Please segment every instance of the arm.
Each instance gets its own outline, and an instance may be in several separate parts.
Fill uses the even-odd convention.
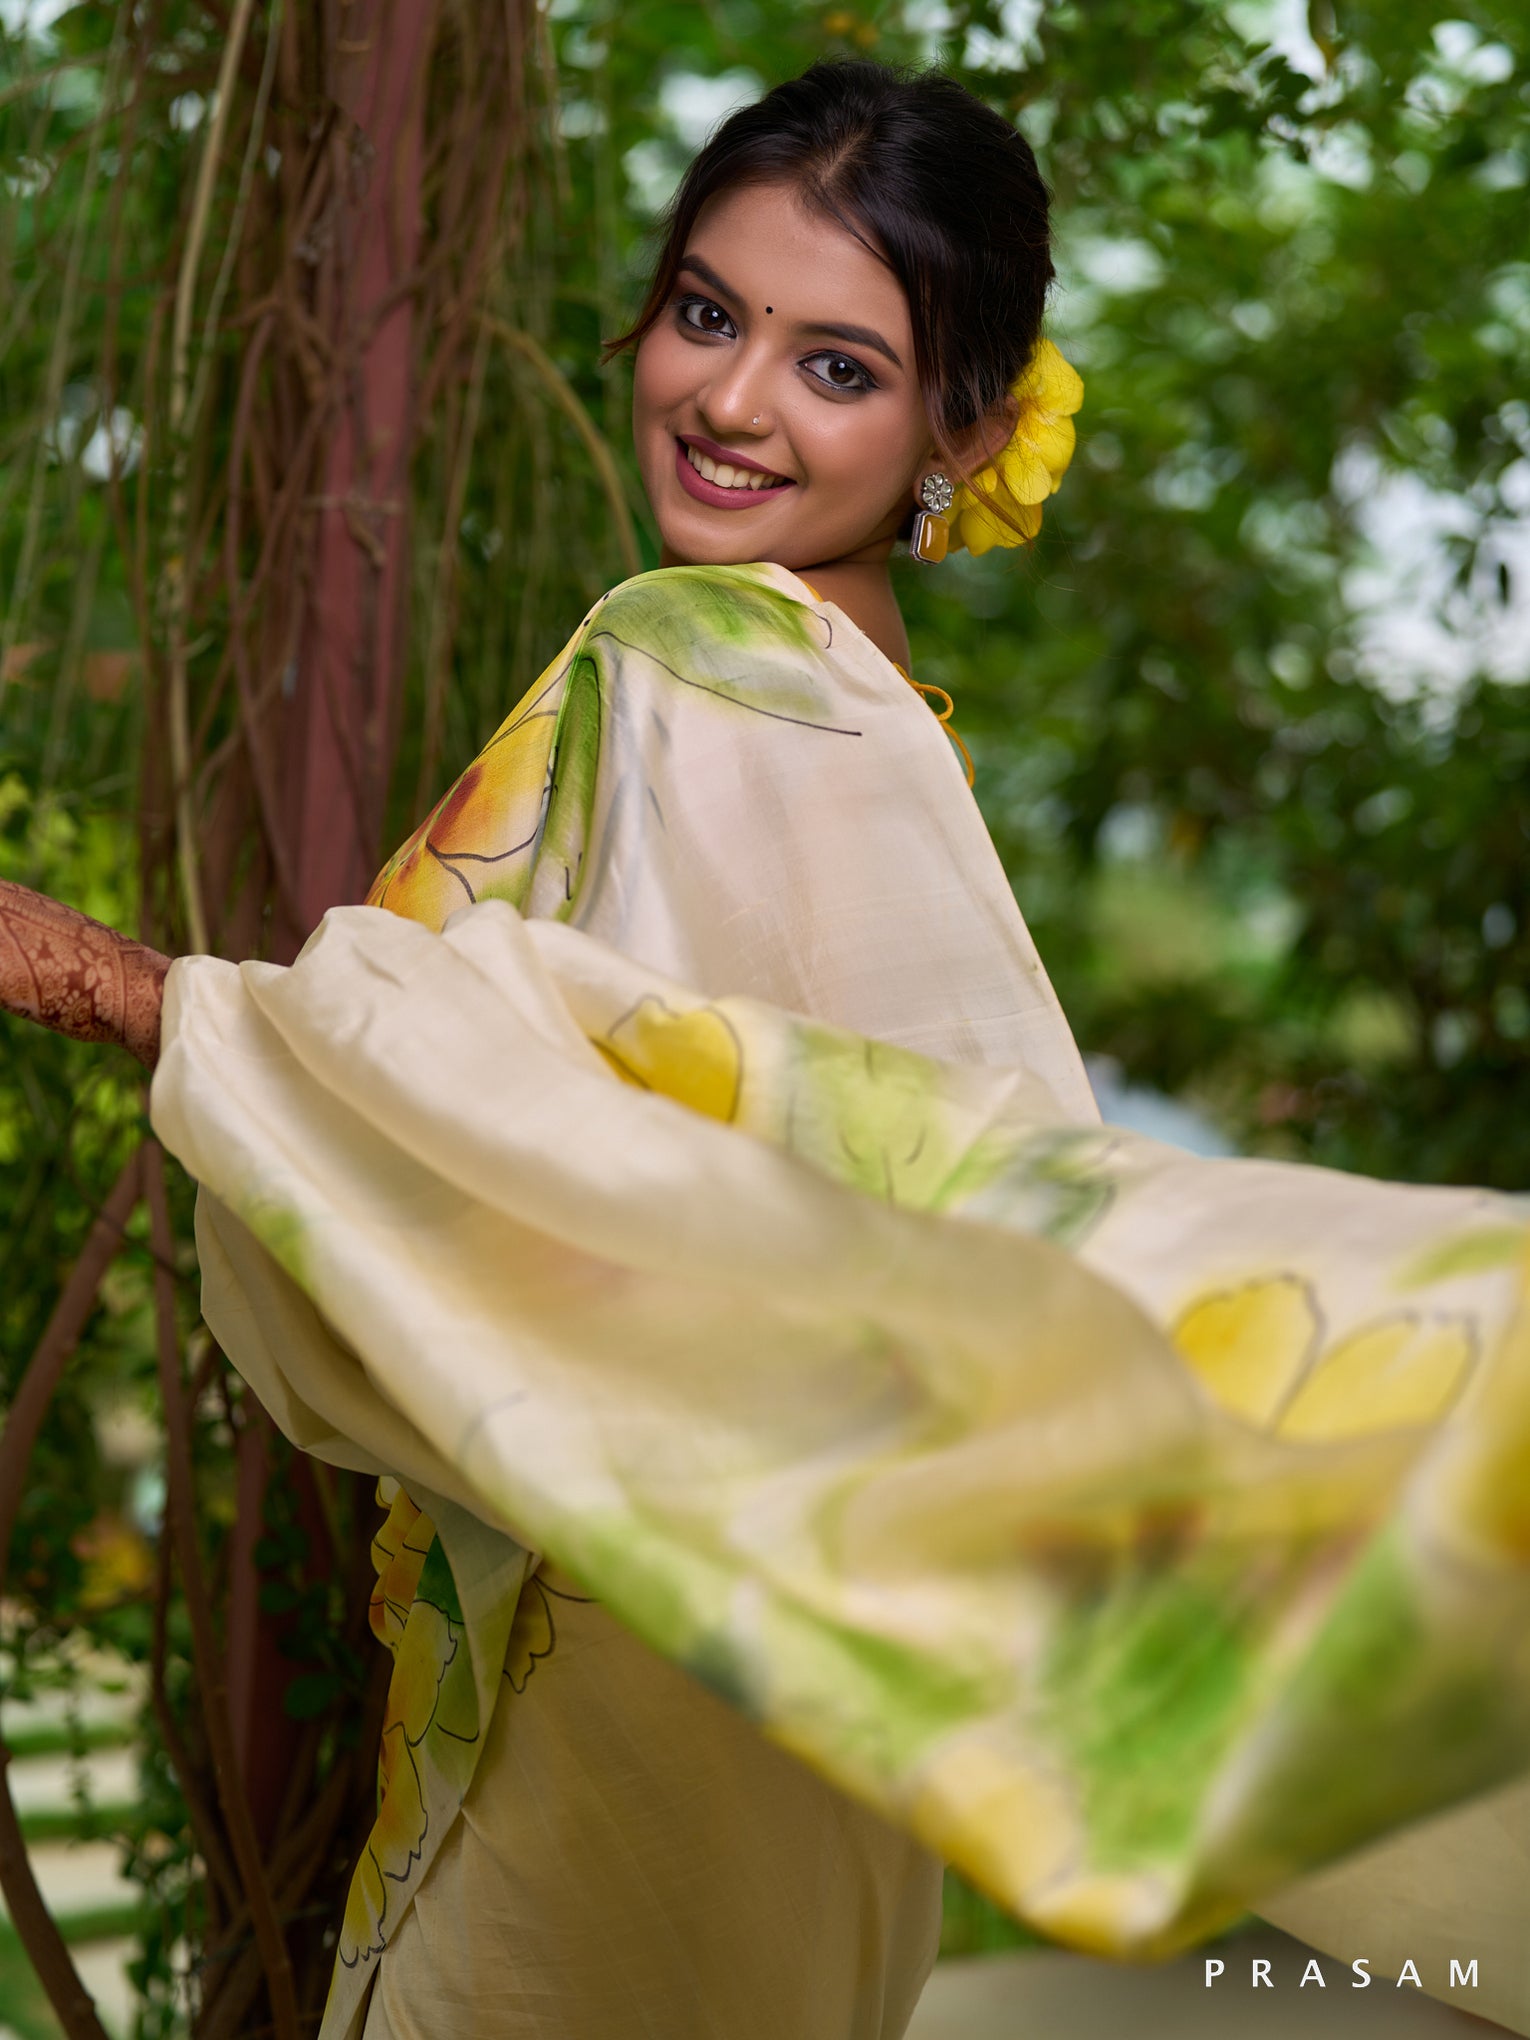
[[[158,1060],[163,982],[171,959],[51,899],[9,882],[0,881],[0,1007],[82,1041],[114,1041],[152,1070]]]

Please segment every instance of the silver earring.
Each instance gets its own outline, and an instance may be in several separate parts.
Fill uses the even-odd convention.
[[[916,513],[909,543],[911,556],[926,563],[939,564],[946,556],[949,548],[950,528],[945,515],[954,500],[954,486],[946,475],[938,470],[925,474],[920,487],[920,497],[924,507]]]

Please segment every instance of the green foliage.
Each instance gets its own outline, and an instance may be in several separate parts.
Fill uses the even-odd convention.
[[[951,688],[979,766],[978,797],[1081,1041],[1144,1081],[1193,1097],[1247,1147],[1393,1176],[1522,1186],[1530,1173],[1530,1133],[1510,1108],[1530,1042],[1527,557],[1504,537],[1530,501],[1530,281],[1521,228],[1530,158],[1530,40],[1521,11],[1505,5],[1314,8],[1309,46],[1284,55],[1263,40],[1273,9],[1193,0],[840,8],[558,0],[552,10],[561,97],[560,198],[537,228],[558,252],[547,344],[625,457],[626,365],[596,370],[598,347],[630,318],[653,257],[652,219],[709,119],[828,51],[943,63],[1022,126],[1056,189],[1061,280],[1052,328],[1087,380],[1079,453],[1030,560],[999,554],[901,578],[919,674]],[[514,671],[505,673],[504,633],[467,634],[476,687],[457,695],[459,759],[564,638],[582,597],[544,583],[520,611]],[[1439,604],[1501,642],[1486,668],[1466,635],[1434,639],[1421,595],[1404,657],[1367,616],[1363,585],[1422,521],[1438,524]],[[494,543],[515,521],[486,501],[469,518]],[[472,565],[488,600],[514,600],[486,558]]]
[[[1037,63],[988,84],[1038,142],[1058,193],[1064,281],[1054,323],[1089,384],[1079,459],[1051,511],[1030,578],[985,561],[917,593],[921,670],[954,686],[978,741],[981,798],[1080,1037],[1149,1081],[1199,1094],[1249,1144],[1394,1176],[1524,1185],[1530,1141],[1508,1107],[1526,1066],[1530,899],[1525,891],[1530,658],[1490,673],[1412,670],[1373,646],[1352,598],[1371,543],[1357,490],[1415,478],[1460,511],[1455,583],[1489,608],[1514,594],[1509,567],[1482,572],[1526,467],[1529,342],[1517,229],[1530,153],[1530,77],[1523,17],[1507,9],[1470,9],[1472,27],[1438,7],[1340,11],[1332,70],[1312,84],[1233,27],[1257,11],[1179,4],[1043,11]],[[978,639],[961,596],[990,612]]]

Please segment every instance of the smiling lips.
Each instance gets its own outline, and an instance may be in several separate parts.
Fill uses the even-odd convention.
[[[742,509],[779,496],[796,484],[738,456],[731,462],[685,440],[676,439],[676,473],[683,488],[695,499],[716,508]]]

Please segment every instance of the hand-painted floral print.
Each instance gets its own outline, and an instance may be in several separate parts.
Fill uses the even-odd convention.
[[[350,1885],[337,1952],[337,1975],[381,1956],[424,1860],[433,1823],[453,1816],[471,1778],[482,1733],[463,1616],[450,1569],[430,1521],[399,1488],[372,1549],[381,1563],[371,1607],[373,1629],[395,1654],[380,1740],[377,1817]]]
[[[487,1717],[483,1662],[509,1703],[556,1640],[556,1603],[488,1562],[509,1530],[825,1775],[902,1825],[1043,1931],[1088,1951],[1162,1954],[1208,1933],[1302,1874],[1530,1769],[1530,1210],[1511,1200],[1252,1161],[1204,1161],[1097,1122],[1070,1043],[959,777],[923,711],[774,568],[644,575],[599,605],[553,677],[559,708],[504,785],[472,777],[379,885],[391,913],[338,909],[290,971],[196,959],[173,966],[154,1125],[203,1183],[204,1309],[231,1357],[308,1449],[394,1473],[438,1525]],[[445,1590],[429,1601],[388,1775],[402,1787],[345,1945],[365,1952],[390,1918],[386,1869],[419,1845],[409,1783],[462,1659]],[[864,980],[892,956],[904,996],[881,1030],[857,1025]],[[823,879],[862,858],[856,900],[892,902],[874,945]],[[418,1525],[386,1551],[383,1626],[396,1619]],[[761,955],[791,996],[750,995]],[[942,1023],[962,1053],[918,1052]],[[932,811],[960,856],[919,832]],[[234,1250],[248,1226],[282,1251]]]

